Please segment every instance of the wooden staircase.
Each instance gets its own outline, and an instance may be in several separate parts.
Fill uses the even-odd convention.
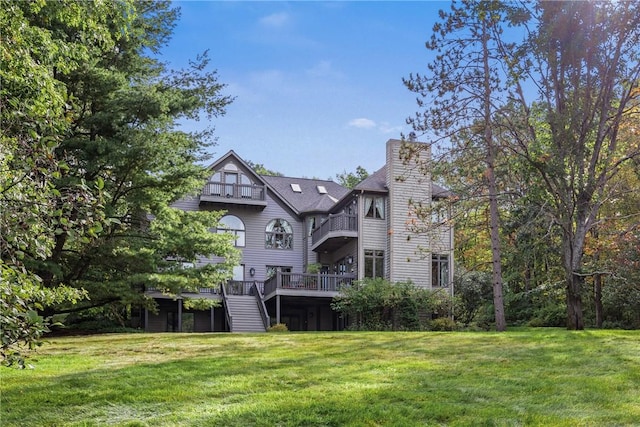
[[[266,332],[265,326],[263,320],[256,297],[252,295],[227,295],[225,299],[228,314],[231,318],[230,327],[230,332]]]

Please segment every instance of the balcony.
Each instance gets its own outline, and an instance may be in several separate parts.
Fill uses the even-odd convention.
[[[282,295],[331,297],[336,296],[343,287],[351,285],[356,279],[356,275],[314,274],[287,273],[276,272],[278,273],[265,281],[237,281],[231,280],[223,284],[225,288],[224,292],[228,295],[255,295],[253,288],[254,284],[261,297],[271,297],[275,295]],[[183,291],[178,294],[182,297],[213,299],[222,299],[222,286],[213,286],[196,290]],[[165,294],[159,289],[152,287],[147,287],[145,292],[148,296],[161,299],[174,299],[173,295]]]
[[[275,295],[281,295],[315,297],[333,297],[337,295],[343,287],[351,286],[356,279],[355,275],[317,274],[311,274],[289,273],[277,272],[277,274],[266,280],[263,286],[263,296],[268,299]]]
[[[254,207],[261,210],[267,206],[266,197],[266,186],[262,185],[248,184],[232,184],[220,182],[209,181],[205,185],[202,193],[200,197],[200,203],[206,203],[219,204],[225,206],[243,206]]]
[[[313,230],[312,235],[312,245],[311,249],[316,252],[331,252],[346,244],[351,240],[357,238],[358,227],[356,215],[346,214],[343,213],[330,216],[322,222],[320,226]]]

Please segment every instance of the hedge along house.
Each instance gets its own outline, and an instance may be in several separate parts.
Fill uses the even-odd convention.
[[[431,181],[429,147],[424,143],[389,140],[386,145],[386,164],[351,190],[327,180],[258,175],[232,150],[210,165],[211,174],[199,196],[184,198],[173,205],[183,210],[222,210],[226,212],[217,231],[236,235],[235,244],[241,252],[241,262],[234,270],[233,279],[224,284],[204,283],[198,293],[184,293],[184,297],[220,299],[219,307],[203,311],[184,310],[181,298],[173,299],[152,289],[146,291],[158,304],[158,313],[145,312],[145,330],[150,331],[264,331],[273,323],[285,323],[290,330],[338,330],[344,328],[344,321],[330,307],[331,298],[339,294],[341,287],[350,286],[356,279],[381,277],[393,282],[410,281],[419,286],[432,289],[441,288],[453,294],[453,228],[449,222],[447,209],[439,209],[439,202],[452,194]],[[219,259],[202,257],[198,263],[217,263]],[[430,215],[417,216],[417,210],[428,211]],[[406,159],[408,151],[414,155],[411,160]]]

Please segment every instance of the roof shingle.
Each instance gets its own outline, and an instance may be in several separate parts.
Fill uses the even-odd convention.
[[[324,180],[275,176],[261,175],[261,177],[281,198],[285,200],[299,213],[324,212],[329,211],[337,201],[349,193],[348,189],[330,180]],[[293,191],[291,184],[298,184],[302,192]],[[318,186],[322,186],[327,190],[324,194],[319,191]]]

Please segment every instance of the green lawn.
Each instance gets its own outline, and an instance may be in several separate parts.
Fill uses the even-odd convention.
[[[30,360],[36,369],[28,370],[1,369],[1,426],[87,426],[110,425],[151,426],[310,426],[525,425],[607,426],[612,425],[640,425],[640,331],[593,331],[573,332],[557,329],[525,329],[500,334],[467,332],[355,333],[350,332],[250,334],[133,334],[88,336],[50,339]]]

